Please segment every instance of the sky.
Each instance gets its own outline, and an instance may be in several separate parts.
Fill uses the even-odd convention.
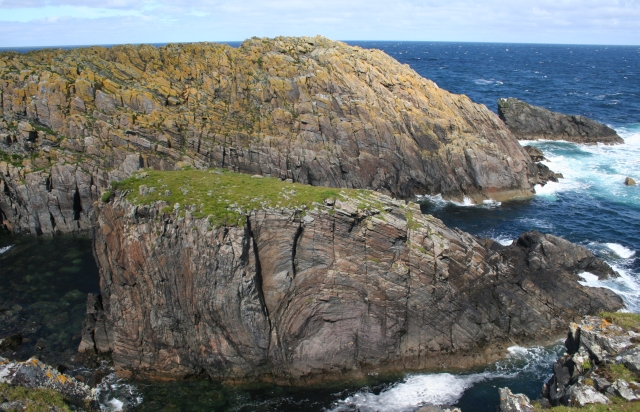
[[[366,0],[333,0],[311,1],[285,0],[264,1],[254,0],[174,0],[0,0],[0,47],[9,47],[213,41],[240,41],[250,37],[301,36],[322,35],[335,40],[383,40],[585,44],[640,45],[640,0],[402,0],[398,1]]]

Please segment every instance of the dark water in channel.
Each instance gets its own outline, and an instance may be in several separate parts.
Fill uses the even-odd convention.
[[[640,47],[407,42],[347,42],[362,47],[381,49],[449,91],[465,94],[495,111],[498,97],[515,97],[564,113],[583,114],[613,126],[625,140],[624,145],[614,147],[586,146],[560,142],[536,142],[550,160],[547,164],[551,169],[565,175],[565,180],[538,189],[538,195],[532,200],[478,206],[445,202],[437,197],[424,198],[423,212],[433,214],[450,226],[507,243],[525,231],[534,229],[564,237],[586,246],[610,263],[622,276],[619,281],[606,283],[585,278],[585,285],[611,287],[622,295],[632,311],[640,312],[640,263],[635,255],[640,248],[640,188],[624,187],[621,183],[626,175],[640,182]],[[497,388],[506,385],[535,399],[561,346],[550,348],[510,348],[509,359],[466,373],[426,373],[313,388],[290,388],[273,386],[233,387],[202,381],[175,383],[111,382],[112,392],[105,402],[105,409],[117,410],[127,400],[142,396],[143,401],[135,410],[149,411],[414,411],[421,405],[430,403],[456,405],[464,411],[495,411],[499,402]],[[0,235],[0,336],[16,331],[19,323],[33,327],[24,335],[28,340],[14,356],[25,357],[36,352],[53,363],[72,357],[79,340],[78,334],[84,311],[84,293],[98,291],[98,278],[88,239],[80,237],[30,238]],[[34,345],[41,339],[47,342],[46,350],[37,351]]]
[[[71,358],[76,354],[85,310],[87,293],[99,292],[98,274],[96,264],[91,253],[91,240],[85,236],[33,237],[8,235],[0,231],[0,297],[0,337],[21,332],[23,344],[15,350],[0,351],[0,355],[23,360],[36,354],[41,360],[55,365],[62,364],[70,367],[75,363]]]

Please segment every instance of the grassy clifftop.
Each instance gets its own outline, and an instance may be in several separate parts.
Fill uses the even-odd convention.
[[[211,222],[216,225],[222,224],[233,225],[241,223],[244,215],[251,210],[276,208],[297,209],[304,210],[313,207],[314,203],[321,204],[328,200],[332,202],[339,199],[356,199],[359,209],[381,208],[380,202],[376,200],[376,192],[359,189],[338,189],[314,186],[284,181],[272,177],[252,176],[220,169],[200,170],[187,169],[176,171],[158,171],[150,170],[135,174],[130,178],[117,183],[112,183],[113,188],[123,194],[125,198],[135,204],[151,204],[158,201],[166,201],[165,211],[180,214],[188,210],[196,217],[208,217]],[[112,192],[102,198],[107,202]]]

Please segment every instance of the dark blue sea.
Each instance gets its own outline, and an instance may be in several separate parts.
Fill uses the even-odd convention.
[[[438,195],[421,198],[423,212],[433,214],[447,224],[479,236],[492,238],[507,245],[522,232],[533,229],[563,237],[587,247],[611,264],[621,277],[614,281],[600,282],[588,273],[582,274],[584,285],[609,287],[621,294],[631,312],[640,312],[640,262],[637,258],[640,247],[640,187],[626,187],[623,182],[627,175],[640,182],[640,46],[610,46],[406,42],[360,42],[347,42],[361,47],[380,49],[452,93],[464,94],[496,111],[498,98],[513,97],[560,112],[585,115],[614,127],[626,143],[618,146],[588,146],[564,142],[527,142],[539,147],[545,154],[548,166],[566,177],[559,182],[536,188],[538,194],[531,200],[479,205],[443,201]],[[543,382],[550,376],[552,363],[562,346],[509,348],[509,357],[495,364],[464,373],[428,373],[342,384],[338,386],[298,389],[273,386],[247,387],[230,387],[202,381],[177,384],[111,381],[103,386],[103,394],[113,391],[104,402],[105,410],[118,410],[129,401],[137,405],[136,410],[209,411],[414,411],[424,404],[458,405],[465,412],[495,412],[499,403],[497,387],[508,385],[515,392],[523,392],[533,399],[538,398]],[[71,269],[34,270],[24,258],[30,242],[37,248],[39,241],[0,235],[0,268],[22,261],[21,269],[11,270],[11,286],[2,286],[8,296],[11,290],[28,290],[37,295],[38,276],[25,277],[31,271],[45,275],[53,270],[74,273]],[[98,279],[94,267],[84,266],[80,278]],[[78,288],[75,284],[56,286],[55,297]],[[73,247],[90,257],[89,242],[74,242]],[[58,253],[61,266],[79,265],[77,258],[64,260],[65,253]],[[69,311],[69,319],[76,319],[71,306],[56,302]],[[16,298],[16,304],[29,309],[30,302]],[[83,292],[95,286],[80,282]],[[54,261],[56,252],[48,252]]]

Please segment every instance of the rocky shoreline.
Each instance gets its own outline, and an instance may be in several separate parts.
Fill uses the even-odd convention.
[[[587,270],[602,279],[618,275],[586,249],[555,236],[525,232],[508,247],[452,228],[403,200],[426,194],[478,203],[533,196],[533,186],[562,178],[540,163],[544,154],[520,146],[513,132],[494,113],[463,96],[450,94],[384,54],[318,38],[249,39],[238,49],[211,44],[97,47],[65,51],[44,50],[27,54],[0,53],[0,229],[33,235],[92,232],[94,254],[100,270],[100,294],[89,294],[79,350],[88,362],[110,357],[118,377],[166,380],[199,377],[227,383],[270,382],[285,385],[307,385],[323,381],[359,378],[371,374],[479,366],[504,356],[505,348],[515,342],[525,345],[560,335],[570,320],[622,308],[622,300],[610,290],[581,286],[578,274]],[[20,362],[0,359],[0,384],[58,391],[67,402],[95,410],[96,393],[78,380],[35,360]],[[576,391],[560,373],[548,386],[549,402],[561,402]],[[26,312],[20,305],[0,310],[3,319],[18,322]],[[17,333],[0,341],[1,350],[17,347],[26,339]],[[78,297],[64,295],[55,305],[62,307]],[[567,363],[586,353],[577,351],[557,368],[563,371]],[[70,318],[50,316],[54,326]],[[41,305],[36,310],[43,314],[54,306]],[[624,382],[609,385],[620,393]]]
[[[543,385],[541,397],[533,403],[523,394],[512,394],[508,388],[500,388],[501,412],[530,412],[541,409],[552,409],[558,406],[584,408],[590,405],[607,405],[609,411],[636,411],[640,404],[640,315],[624,313],[605,313],[602,317],[587,316],[578,323],[572,323],[565,344],[567,351],[553,366],[553,376]]]

